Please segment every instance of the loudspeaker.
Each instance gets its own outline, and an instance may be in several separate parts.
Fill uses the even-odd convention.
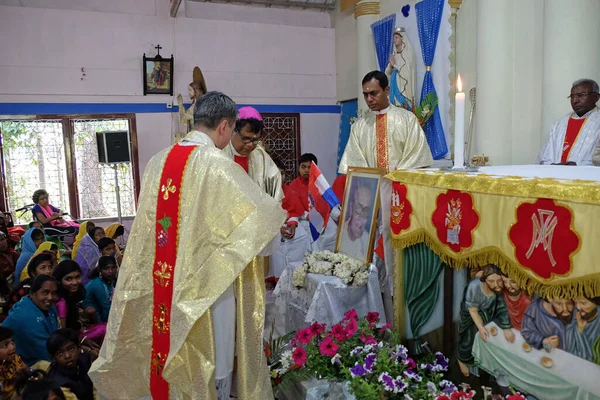
[[[107,131],[103,132],[97,132],[96,135],[98,150],[99,163],[104,164],[113,164],[130,162],[130,140],[128,131]]]

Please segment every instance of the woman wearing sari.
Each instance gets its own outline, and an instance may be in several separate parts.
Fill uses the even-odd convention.
[[[98,261],[102,254],[101,253],[97,244],[99,240],[105,236],[104,228],[96,227],[92,231],[83,237],[79,246],[75,261],[78,263],[82,270],[81,281],[84,286],[89,282],[88,276],[91,270],[96,267]]]
[[[53,261],[53,267],[55,267],[61,257],[61,253],[59,248],[54,242],[46,241],[41,244],[37,249],[21,273],[19,281],[25,280],[29,275],[28,270],[29,272],[29,265],[35,257],[43,252],[47,252],[51,253],[56,257]]]
[[[72,260],[76,259],[79,247],[83,238],[91,231],[95,228],[95,224],[91,221],[84,221],[80,226],[78,233],[75,238],[71,255]]]
[[[75,233],[79,227],[78,223],[71,221],[65,221],[62,217],[63,213],[58,209],[49,203],[49,196],[46,190],[40,189],[34,192],[32,199],[35,204],[32,211],[35,218],[44,224],[44,226],[60,228],[71,233]]]
[[[17,262],[14,275],[14,284],[16,285],[20,282],[20,278],[22,273],[30,259],[31,259],[37,250],[38,247],[43,243],[45,238],[44,234],[41,230],[36,228],[32,228],[26,232],[22,239],[22,245],[21,254]]]

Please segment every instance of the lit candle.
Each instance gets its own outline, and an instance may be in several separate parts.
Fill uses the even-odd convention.
[[[464,127],[465,107],[465,93],[462,92],[462,83],[459,75],[458,74],[457,85],[457,91],[455,98],[455,107],[454,152],[454,168],[464,168],[465,164],[464,159],[464,135],[465,131]]]

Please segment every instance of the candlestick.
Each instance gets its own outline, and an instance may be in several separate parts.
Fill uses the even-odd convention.
[[[462,83],[459,75],[458,74],[457,85],[458,93],[456,93],[455,100],[455,113],[454,146],[454,169],[463,169],[465,165],[464,158],[464,127],[465,105],[465,93],[462,92]]]

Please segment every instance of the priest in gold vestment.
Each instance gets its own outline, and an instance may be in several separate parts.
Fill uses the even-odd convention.
[[[349,167],[382,168],[388,172],[398,169],[419,168],[431,166],[434,161],[424,133],[416,117],[412,112],[390,105],[389,98],[389,85],[387,76],[381,71],[372,71],[363,78],[362,84],[365,100],[370,109],[368,113],[352,125],[350,137],[341,160],[339,170],[340,174],[346,174]]]
[[[263,269],[251,262],[277,235],[285,217],[279,202],[256,188],[256,184],[220,150],[228,144],[233,133],[237,110],[235,104],[229,97],[217,92],[209,92],[196,101],[194,117],[196,130],[190,132],[182,142],[155,155],[146,167],[138,210],[128,242],[128,246],[112,301],[106,336],[98,359],[93,365],[89,373],[100,395],[110,399],[134,399],[151,396],[155,399],[218,399],[215,375],[220,363],[233,364],[233,350],[221,350],[214,335],[219,324],[214,311],[217,303],[228,298],[227,291],[234,295],[233,331],[227,333],[235,343],[237,395],[239,399],[271,399],[273,395],[262,344],[264,324],[265,296]]]

